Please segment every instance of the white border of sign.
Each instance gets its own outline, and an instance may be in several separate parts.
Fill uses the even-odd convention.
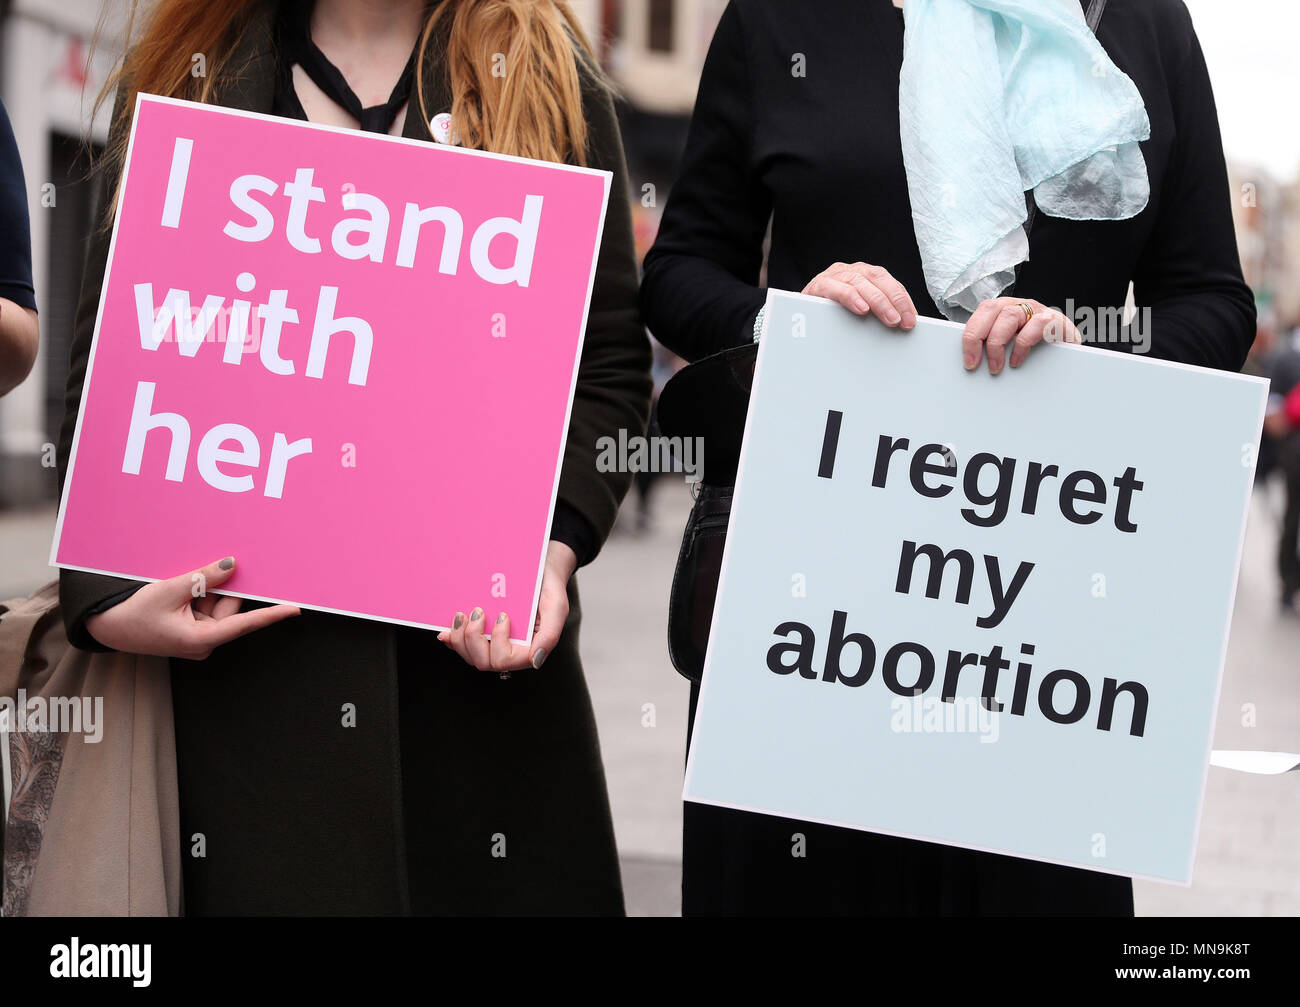
[[[389,134],[365,133],[344,127],[287,119],[274,115],[142,93],[138,93],[114,213],[114,223],[76,424],[63,486],[50,555],[49,566],[146,582],[162,580],[57,562],[68,493],[74,471],[86,403],[85,389],[90,381],[100,337],[105,298],[111,276],[125,190],[125,176],[131,162],[139,110],[145,102],[187,107],[215,114],[235,116],[322,131],[436,150],[451,156],[479,157],[532,165],[603,178],[604,194],[566,407],[564,423],[565,435],[559,446],[546,526],[547,536],[553,518],[583,350],[613,176],[611,171],[512,156]],[[451,626],[389,618],[227,590],[216,590],[212,593],[271,603],[296,605],[305,609],[424,629],[449,630]],[[540,588],[544,571],[548,539],[543,539],[525,639],[510,638],[514,642],[530,646],[540,600]]]

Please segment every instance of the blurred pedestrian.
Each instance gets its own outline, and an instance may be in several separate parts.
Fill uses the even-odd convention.
[[[1276,322],[1270,309],[1259,309],[1255,337],[1242,370],[1246,374],[1269,380],[1271,359],[1279,347]],[[1270,434],[1269,426],[1265,423],[1256,460],[1255,479],[1256,486],[1265,486],[1276,465],[1279,440]]]
[[[1271,464],[1280,474],[1285,489],[1285,504],[1279,532],[1277,565],[1280,579],[1280,602],[1284,610],[1295,612],[1297,597],[1300,592],[1300,425],[1296,422],[1293,403],[1300,391],[1300,326],[1296,326],[1287,338],[1281,341],[1262,362],[1262,375],[1269,379],[1270,385],[1263,438],[1268,447]]]

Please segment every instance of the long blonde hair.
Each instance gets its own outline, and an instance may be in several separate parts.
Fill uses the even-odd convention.
[[[416,96],[423,121],[430,117],[423,98],[424,62],[436,38],[446,35],[445,63],[452,95],[451,113],[457,140],[461,145],[543,160],[586,162],[587,127],[583,111],[579,58],[600,79],[590,45],[567,0],[444,0],[428,5],[416,63]],[[140,0],[132,0],[127,26],[128,50],[95,101],[95,111],[118,89],[126,91],[110,148],[105,153],[110,161],[124,158],[130,118],[138,91],[208,103],[233,54],[263,0],[157,0],[145,18],[138,38],[134,38]],[[203,75],[193,74],[193,54],[202,53],[207,63]],[[449,32],[435,34],[443,21],[450,21]]]

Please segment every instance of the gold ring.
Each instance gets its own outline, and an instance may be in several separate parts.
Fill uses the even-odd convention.
[[[1026,324],[1032,319],[1034,312],[1032,307],[1028,303],[1020,302],[1018,306],[1025,312],[1025,322]]]

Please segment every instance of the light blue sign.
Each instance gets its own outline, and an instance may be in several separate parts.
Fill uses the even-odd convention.
[[[1200,809],[1267,385],[1256,379],[1063,343],[1039,347],[1014,371],[964,371],[959,324],[923,319],[912,333],[896,332],[815,297],[773,292],[768,306],[685,788],[686,799],[1130,875],[1190,883]]]

